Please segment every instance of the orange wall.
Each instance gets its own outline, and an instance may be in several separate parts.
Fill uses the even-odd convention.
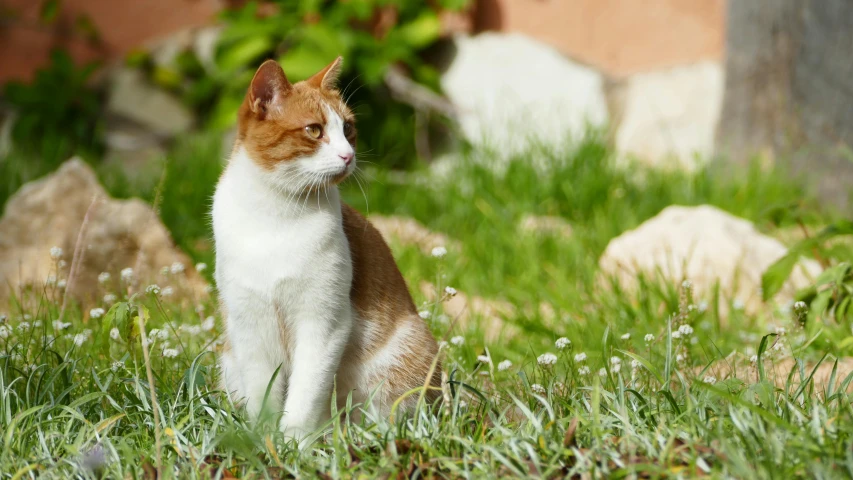
[[[615,76],[619,76],[652,69],[702,60],[721,60],[723,56],[725,33],[725,0],[479,0],[475,12],[475,29],[480,30],[494,30],[523,33],[550,44],[576,60],[593,65]]]
[[[182,28],[207,24],[213,19],[220,6],[218,0],[65,0],[61,2],[62,14],[53,25],[44,26],[37,23],[41,0],[3,0],[4,8],[16,12],[19,17],[9,26],[0,28],[0,82],[13,78],[29,79],[37,67],[46,63],[51,48],[55,46],[65,46],[77,60],[83,61],[99,58],[115,58],[146,42],[166,35]],[[103,45],[96,47],[74,35],[62,32],[71,29],[79,14],[86,14],[92,21],[103,40]]]

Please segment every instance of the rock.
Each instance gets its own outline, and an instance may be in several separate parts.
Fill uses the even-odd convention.
[[[443,91],[457,108],[462,131],[466,138],[473,143],[490,147],[499,155],[505,158],[538,142],[554,147],[564,147],[571,135],[584,134],[587,125],[600,126],[607,122],[608,114],[601,75],[594,70],[568,60],[550,47],[518,34],[484,33],[473,37],[458,36],[454,40],[456,54],[440,78]]]
[[[696,207],[670,206],[634,230],[626,232],[610,242],[599,261],[601,273],[614,278],[626,288],[636,287],[639,273],[652,277],[659,272],[666,278],[679,283],[683,280],[691,281],[696,294],[701,297],[713,291],[715,283],[719,281],[721,294],[725,298],[742,301],[747,311],[756,312],[761,306],[761,276],[766,269],[787,252],[785,246],[777,240],[757,232],[752,223],[734,216],[714,207],[705,205]],[[817,261],[802,261],[777,297],[777,301],[790,301],[797,289],[807,286],[822,271]]]
[[[444,247],[448,249],[458,249],[458,244],[442,233],[434,232],[430,230],[415,220],[410,218],[399,216],[393,216],[371,215],[369,218],[370,222],[377,228],[385,239],[389,241],[393,239],[404,245],[412,245],[417,246],[420,250],[426,254],[430,254],[433,248],[438,247]]]
[[[8,200],[0,225],[0,283],[13,289],[0,288],[0,298],[5,299],[12,292],[31,285],[38,294],[49,277],[55,277],[46,285],[66,281],[69,294],[89,305],[99,303],[104,294],[121,292],[129,284],[121,282],[121,269],[133,268],[132,291],[139,291],[150,283],[157,283],[161,287],[171,286],[177,295],[200,299],[206,296],[206,283],[194,269],[190,258],[175,246],[168,231],[148,204],[139,199],[113,200],[100,185],[92,169],[76,157],[66,162],[54,173],[45,178],[26,184]],[[102,287],[98,278],[103,271],[109,273],[111,278]],[[72,264],[79,235],[81,242],[76,266]],[[162,277],[161,268],[171,266],[174,273]],[[51,258],[53,246],[62,250],[58,258]],[[75,272],[73,279],[68,276],[73,268]],[[88,211],[88,220],[83,223]]]
[[[694,157],[698,155],[700,160],[708,160],[714,150],[715,136],[721,110],[724,82],[724,73],[720,64],[713,62],[704,62],[696,64],[632,75],[616,88],[613,97],[614,118],[619,119],[616,134],[616,146],[620,153],[635,156],[649,163],[656,164],[668,159],[676,161],[678,165],[689,168],[697,164]]]
[[[137,70],[124,67],[120,67],[111,73],[110,89],[107,109],[111,112],[127,118],[150,130],[155,134],[168,137],[177,135],[187,131],[193,126],[193,117],[190,111],[183,105],[179,99],[167,92],[147,82],[142,72]]]
[[[570,237],[573,232],[571,225],[564,219],[558,216],[537,216],[528,214],[523,217],[519,223],[519,227],[522,231],[535,234],[546,235],[550,235],[562,237]]]

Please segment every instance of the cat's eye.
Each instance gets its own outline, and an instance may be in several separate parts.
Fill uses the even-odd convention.
[[[348,137],[349,136],[353,133],[353,123],[348,121],[344,123],[343,127],[343,131],[344,135]]]
[[[306,132],[312,137],[316,139],[320,139],[322,137],[323,131],[322,127],[317,124],[313,124],[305,127]]]

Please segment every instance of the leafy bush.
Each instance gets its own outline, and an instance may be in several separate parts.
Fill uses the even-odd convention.
[[[824,320],[832,320],[845,327],[853,326],[853,266],[851,262],[853,252],[849,244],[839,243],[838,239],[853,238],[853,221],[841,221],[828,226],[813,236],[808,236],[793,246],[786,255],[773,264],[764,274],[762,280],[763,294],[766,299],[771,297],[782,288],[783,284],[791,274],[801,257],[811,257],[821,262],[825,269],[815,281],[815,285],[800,292],[798,297],[803,309],[808,308],[807,321],[814,323]],[[853,347],[853,337],[849,337],[848,344]]]
[[[17,116],[12,129],[12,139],[16,149],[40,159],[42,166],[51,168],[75,154],[98,155],[103,152],[103,125],[100,93],[88,83],[98,64],[91,63],[81,67],[76,66],[66,51],[56,50],[51,53],[51,64],[37,72],[34,81],[28,84],[15,81],[7,83],[3,90],[3,97],[15,111]]]
[[[437,41],[441,33],[438,9],[461,9],[469,0],[439,0],[436,10],[423,3],[398,0],[368,0],[353,2],[279,0],[274,2],[250,2],[240,9],[222,11],[222,17],[225,27],[218,41],[213,62],[206,62],[189,49],[178,56],[171,66],[151,66],[153,79],[161,85],[177,90],[189,104],[206,117],[208,126],[222,129],[231,125],[256,67],[266,58],[278,59],[291,82],[303,80],[319,70],[340,54],[345,58],[341,84],[348,101],[359,117],[359,138],[363,152],[381,152],[384,165],[396,166],[410,162],[414,157],[415,122],[412,108],[394,101],[382,82],[385,71],[390,65],[403,65],[414,80],[437,90],[439,82],[436,70],[422,60],[421,53]]]

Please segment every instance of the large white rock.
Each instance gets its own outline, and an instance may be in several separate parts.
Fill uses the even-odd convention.
[[[671,206],[633,230],[624,233],[610,242],[598,263],[602,273],[618,280],[620,284],[628,288],[636,287],[639,273],[652,277],[659,273],[675,282],[690,280],[697,295],[701,297],[713,290],[717,281],[724,299],[742,302],[748,311],[757,311],[761,306],[761,276],[768,267],[787,253],[786,247],[777,240],[757,232],[752,223],[711,206],[694,207]],[[806,287],[822,270],[817,262],[810,260],[801,262],[777,297],[778,301],[789,301],[798,288]]]
[[[105,292],[119,293],[129,287],[135,292],[143,290],[148,283],[156,282],[162,287],[171,286],[179,296],[198,299],[206,297],[206,283],[192,266],[191,259],[174,245],[170,234],[150,205],[139,199],[118,200],[111,198],[99,183],[93,170],[80,159],[66,161],[54,174],[26,184],[8,200],[0,224],[0,305],[13,294],[32,287],[38,296],[45,288],[49,291],[65,282],[71,295],[89,305],[98,304]],[[132,283],[120,283],[121,270],[128,267],[134,270]],[[161,268],[181,264],[182,268],[176,266],[174,275],[161,276]],[[102,285],[98,277],[103,272],[110,273],[111,279]],[[51,258],[52,247],[59,247],[58,258]],[[79,253],[75,264],[75,248]]]
[[[724,74],[722,66],[714,62],[702,62],[697,64],[633,75],[626,80],[616,102],[621,113],[616,134],[616,146],[620,153],[635,156],[644,161],[653,164],[674,160],[677,165],[690,168],[697,164],[696,159],[707,160],[714,150],[715,134],[721,111],[724,86]]]
[[[455,38],[456,56],[441,78],[443,91],[458,109],[462,132],[473,143],[493,147],[501,156],[522,150],[533,141],[559,147],[567,142],[567,134],[582,135],[588,125],[599,126],[607,122],[608,116],[602,77],[597,71],[572,62],[550,47],[518,34],[485,33],[472,37],[462,36]]]

